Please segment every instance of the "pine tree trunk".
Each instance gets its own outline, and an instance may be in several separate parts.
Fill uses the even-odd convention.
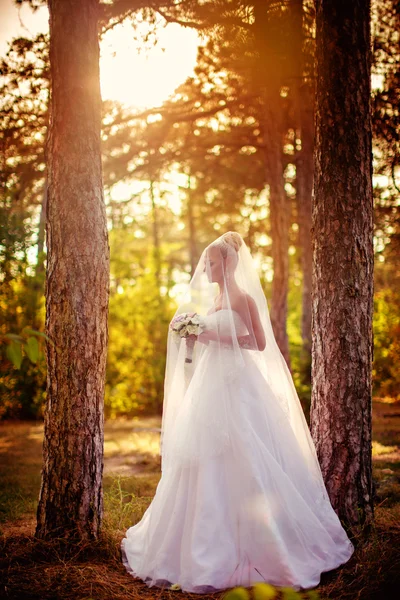
[[[282,79],[281,65],[285,62],[283,57],[277,55],[272,41],[276,32],[276,23],[270,1],[253,0],[254,21],[252,27],[257,62],[254,66],[253,80],[255,88],[262,99],[263,105],[263,116],[261,124],[264,139],[266,180],[269,187],[270,234],[272,242],[273,277],[270,310],[272,326],[277,343],[283,356],[290,368],[289,344],[286,327],[287,323],[287,306],[289,267],[289,259],[288,255],[289,243],[290,203],[285,192],[283,152],[282,104],[280,94]]]
[[[37,262],[35,270],[35,275],[37,276],[44,273],[45,262],[44,257],[45,233],[46,220],[47,206],[47,176],[44,186],[41,206],[39,224],[38,232],[37,249]]]
[[[304,13],[303,0],[291,0],[291,23],[292,51],[291,62],[293,66],[292,83],[297,135],[301,141],[301,149],[296,151],[296,203],[298,216],[299,234],[299,242],[303,280],[301,329],[303,344],[303,355],[309,365],[311,361],[311,324],[312,316],[311,303],[312,281],[312,250],[311,239],[312,217],[312,196],[314,169],[313,153],[314,147],[314,91],[309,80],[305,78],[306,69],[304,33],[303,21]]]
[[[153,244],[153,257],[155,273],[155,279],[156,285],[158,290],[160,290],[161,284],[161,252],[160,241],[157,204],[155,199],[154,186],[154,181],[150,179],[150,194],[152,210],[152,222]]]
[[[290,367],[290,360],[288,340],[286,327],[287,319],[287,299],[288,293],[289,259],[288,253],[289,245],[289,214],[290,206],[284,188],[281,131],[277,122],[277,114],[267,110],[267,118],[265,122],[265,137],[267,145],[266,163],[267,167],[267,179],[270,191],[269,202],[270,233],[272,242],[273,275],[270,312],[271,322],[276,340],[281,352]],[[266,100],[266,106],[272,105],[272,101]]]
[[[193,208],[194,200],[194,196],[195,192],[191,187],[191,177],[189,173],[188,177],[187,198],[187,217],[188,221],[189,241],[189,248],[191,268],[191,277],[193,277],[198,261],[197,251],[196,234],[196,230],[194,214]]]
[[[301,139],[301,150],[298,154],[296,165],[298,223],[299,227],[299,238],[301,250],[301,263],[303,276],[301,332],[303,343],[304,354],[311,354],[312,291],[312,247],[311,240],[312,218],[312,195],[314,172],[314,162],[313,158],[314,142],[313,109],[313,99],[311,90],[304,85],[300,91],[299,97],[301,105],[300,110],[301,127],[300,131]]]
[[[109,253],[103,192],[100,147],[101,105],[99,78],[99,51],[97,21],[98,0],[49,0],[50,22],[51,111],[49,146],[47,236],[46,323],[47,334],[54,343],[47,346],[48,379],[43,454],[44,461],[35,535],[40,538],[62,537],[79,540],[98,537],[103,509],[102,484],[103,458],[103,400],[107,343],[107,321],[109,274]]]
[[[373,242],[370,95],[370,61],[369,2],[365,0],[337,1],[317,0],[317,92],[316,115],[315,182],[313,213],[313,356],[312,367],[313,381],[311,427],[325,481],[333,506],[344,521],[353,526],[369,521],[373,514],[371,474],[371,390],[373,271]]]

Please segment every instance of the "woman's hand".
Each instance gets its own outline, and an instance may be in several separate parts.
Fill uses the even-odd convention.
[[[212,332],[208,330],[207,330],[205,331],[204,331],[198,335],[192,334],[186,337],[186,340],[194,341],[198,341],[204,344],[208,345],[210,340],[215,338],[212,337]]]
[[[199,334],[199,335],[197,338],[198,341],[204,344],[208,345],[210,340],[209,333],[210,332],[206,330]]]

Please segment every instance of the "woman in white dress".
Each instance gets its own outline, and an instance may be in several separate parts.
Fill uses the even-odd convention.
[[[140,522],[129,528],[121,545],[123,563],[131,574],[142,579],[149,586],[180,586],[185,592],[202,593],[261,582],[301,589],[317,586],[322,572],[334,569],[348,560],[354,549],[330,503],[322,477],[315,450],[291,376],[273,335],[266,299],[248,248],[239,234],[229,231],[209,245],[203,252],[184,299],[171,323],[177,329],[186,324],[179,334],[169,329],[161,440],[162,474],[155,496]],[[184,329],[188,337],[180,337]]]

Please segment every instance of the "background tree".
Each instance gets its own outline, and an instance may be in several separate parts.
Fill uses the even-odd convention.
[[[372,164],[370,100],[370,5],[363,0],[351,2],[325,2],[318,0],[316,13],[317,45],[316,133],[313,220],[314,285],[313,290],[313,339],[311,428],[323,474],[333,507],[348,524],[355,525],[371,520],[373,514],[371,467],[371,389],[373,273]]]
[[[38,510],[36,536],[41,538],[59,536],[84,539],[97,537],[101,523],[103,508],[102,492],[104,397],[104,385],[107,347],[107,317],[109,276],[107,231],[103,197],[100,142],[101,108],[99,73],[99,47],[97,27],[98,0],[50,0],[51,119],[49,136],[48,177],[46,312],[46,331],[53,344],[47,344],[48,380],[43,455],[44,461]]]
[[[373,387],[374,395],[383,399],[395,398],[400,399],[400,261],[400,72],[399,68],[400,60],[399,34],[400,28],[400,4],[395,0],[381,0],[373,2],[372,20],[373,36],[373,71],[376,87],[373,92],[373,100],[374,172],[375,177],[374,194],[375,208],[374,212],[375,238],[374,242],[375,254],[374,326],[374,352]]]
[[[43,228],[37,228],[38,214],[42,214],[43,186],[45,174],[44,143],[48,120],[48,47],[46,35],[39,35],[33,40],[13,39],[6,56],[0,60],[0,69],[2,76],[2,97],[0,105],[0,260],[0,336],[9,333],[20,334],[26,327],[42,329],[44,321],[44,292],[43,253],[36,252],[37,262],[32,266],[32,250],[39,240],[43,241]],[[33,363],[25,356],[18,370],[5,357],[1,357],[0,382],[0,414],[5,418],[14,417],[31,418],[41,413],[44,400],[46,374],[45,361],[41,353],[39,360]]]
[[[313,159],[314,143],[314,101],[315,91],[314,87],[315,75],[314,71],[315,53],[313,33],[313,28],[315,16],[313,4],[299,0],[292,0],[290,4],[291,43],[289,47],[291,51],[289,80],[294,117],[295,136],[296,202],[298,230],[298,243],[303,276],[302,297],[302,313],[301,328],[303,343],[303,359],[311,364],[311,321],[312,261],[311,233],[312,221],[312,196],[314,163]]]

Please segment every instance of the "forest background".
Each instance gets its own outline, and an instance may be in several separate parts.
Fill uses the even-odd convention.
[[[160,105],[140,109],[112,100],[103,101],[103,173],[111,255],[109,342],[105,404],[107,418],[161,414],[167,330],[182,288],[188,282],[203,248],[223,231],[236,230],[245,238],[259,268],[279,345],[290,365],[305,413],[309,411],[311,379],[310,374],[311,288],[312,257],[310,241],[313,158],[315,18],[313,2],[273,2],[263,31],[269,34],[260,54],[259,40],[246,19],[244,3],[232,1],[221,11],[220,3],[187,3],[184,13],[173,3],[159,3],[156,10],[138,2],[136,9],[121,10],[123,3],[103,4],[102,36],[128,22],[141,44],[150,49],[167,23],[178,23],[199,32],[199,48],[194,72]],[[49,98],[48,36],[42,33],[33,38],[14,38],[1,61],[1,121],[0,270],[0,419],[43,417],[46,381],[43,335],[44,319],[46,180],[46,144]],[[400,250],[399,53],[400,8],[396,0],[374,0],[372,14],[373,82],[372,88],[375,224],[374,362],[373,381],[375,397],[390,403],[400,399],[400,278],[398,272]],[[126,77],[132,79],[132,86],[143,85],[127,67]],[[32,7],[44,4],[38,0],[29,0]],[[260,72],[259,54],[265,58]]]

